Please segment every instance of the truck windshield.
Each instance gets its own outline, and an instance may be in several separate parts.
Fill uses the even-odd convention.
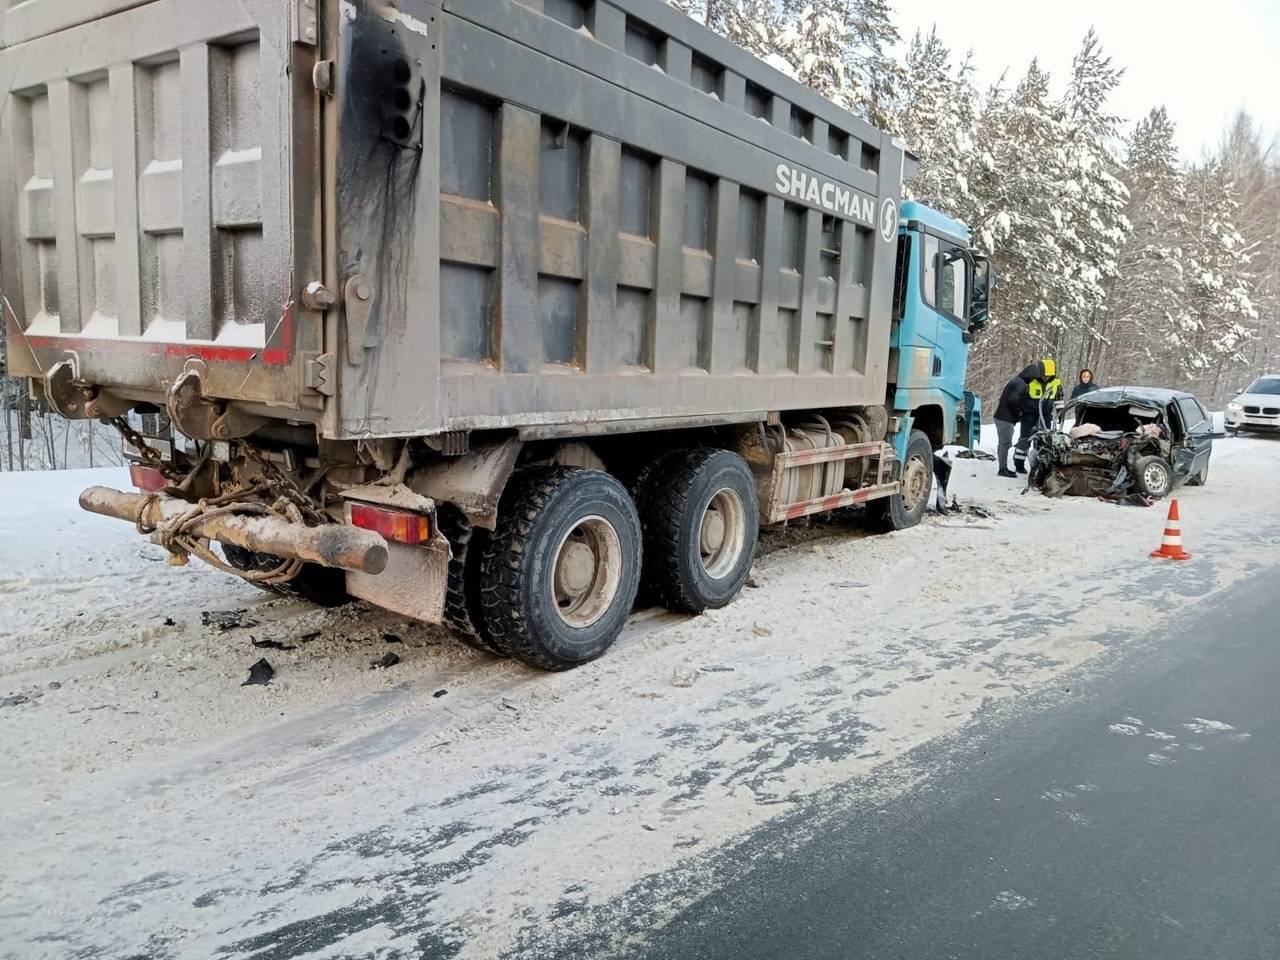
[[[1247,393],[1269,395],[1280,395],[1280,377],[1267,377],[1256,380],[1245,392]]]

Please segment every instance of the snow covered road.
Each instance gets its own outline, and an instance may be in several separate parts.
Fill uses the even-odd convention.
[[[1280,513],[1274,501],[1280,442],[1245,438],[1217,444],[1209,486],[1180,490],[1185,541],[1194,559],[1181,565],[1147,560],[1163,529],[1164,504],[1148,510],[1077,499],[1050,501],[994,476],[994,463],[957,461],[952,492],[996,515],[932,517],[917,530],[877,537],[840,522],[770,534],[753,571],[756,585],[728,608],[692,620],[646,610],[604,659],[565,674],[547,675],[470,651],[441,632],[358,606],[329,612],[274,598],[196,564],[175,570],[127,524],[80,513],[74,496],[93,481],[125,486],[123,473],[0,474],[0,849],[0,957],[468,957],[551,955],[590,928],[597,944],[622,944],[639,910],[651,926],[717,884],[709,854],[816,796],[836,805],[918,787],[939,772],[912,760],[911,749],[954,733],[978,718],[1020,709],[1030,693],[1078,688],[1135,634],[1135,625],[1167,622],[1252,573],[1280,565]],[[246,609],[245,626],[224,631],[202,624],[202,611]],[[276,670],[271,685],[240,686],[260,656]],[[387,669],[371,666],[390,651],[402,659]]]

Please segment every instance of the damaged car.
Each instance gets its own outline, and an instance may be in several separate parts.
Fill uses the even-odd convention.
[[[1052,497],[1067,495],[1148,502],[1164,497],[1182,484],[1203,485],[1207,479],[1215,434],[1211,415],[1194,395],[1183,391],[1145,387],[1108,387],[1088,393],[1066,407],[1059,422],[1074,421],[1069,430],[1057,429],[1040,431],[1033,439],[1029,485]]]

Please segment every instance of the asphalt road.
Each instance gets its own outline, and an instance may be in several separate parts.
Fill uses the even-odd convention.
[[[682,908],[673,918],[656,919],[627,956],[658,958],[928,960],[932,958],[1118,958],[1144,960],[1275,958],[1280,949],[1280,569],[1256,574],[1173,631],[1134,636],[1103,669],[1075,679],[1089,689],[1052,691],[992,725],[971,728],[958,741],[932,746],[937,774],[898,798],[832,815],[840,796],[760,830],[706,872],[717,879],[711,894],[686,881]],[[615,906],[640,916],[662,883]],[[596,952],[589,939],[566,950]]]

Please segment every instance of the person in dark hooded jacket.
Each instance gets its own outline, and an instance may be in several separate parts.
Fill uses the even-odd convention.
[[[1027,397],[1023,405],[1019,436],[1014,452],[1015,469],[1018,474],[1026,473],[1032,437],[1039,431],[1053,427],[1055,407],[1062,393],[1062,384],[1056,373],[1056,362],[1047,357],[1039,363],[1037,375],[1028,385]]]
[[[1077,385],[1073,389],[1069,399],[1074,400],[1099,388],[1094,381],[1092,369],[1084,368],[1079,373]]]
[[[1009,469],[1008,460],[1009,453],[1014,444],[1013,437],[1015,428],[1022,421],[1030,383],[1041,375],[1043,371],[1041,363],[1034,363],[1029,365],[1007,383],[1002,392],[994,416],[998,440],[997,458],[998,462],[998,475],[1004,477],[1016,477],[1014,471]]]

